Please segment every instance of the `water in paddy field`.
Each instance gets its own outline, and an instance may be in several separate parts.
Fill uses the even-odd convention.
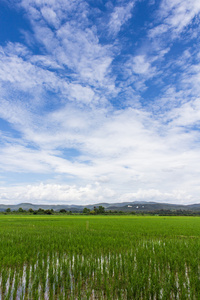
[[[186,261],[178,262],[173,259],[173,253],[167,253],[169,245],[162,241],[158,240],[156,241],[141,241],[137,246],[123,253],[115,253],[111,252],[96,256],[93,254],[85,256],[83,255],[71,255],[55,253],[46,256],[46,258],[41,258],[39,253],[35,262],[29,264],[25,264],[20,267],[2,269],[0,273],[0,300],[11,299],[47,299],[151,299],[198,299],[198,292],[196,289],[197,274],[193,271],[193,265]],[[197,269],[199,272],[199,265]]]

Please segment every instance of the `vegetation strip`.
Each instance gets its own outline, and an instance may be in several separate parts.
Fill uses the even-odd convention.
[[[0,299],[200,299],[200,266],[199,262],[200,246],[200,218],[188,217],[112,216],[39,216],[35,215],[29,216],[0,215]]]

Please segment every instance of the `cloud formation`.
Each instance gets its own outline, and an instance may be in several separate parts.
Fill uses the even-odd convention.
[[[16,24],[18,32],[14,41],[8,34],[7,39],[0,43],[0,135],[1,139],[0,156],[0,170],[1,174],[0,197],[2,203],[16,203],[22,201],[40,203],[84,203],[147,200],[187,203],[198,202],[200,173],[199,130],[200,110],[199,101],[200,55],[197,45],[200,7],[198,1],[188,5],[187,1],[175,1],[165,0],[151,3],[151,14],[145,16],[142,11],[149,11],[149,4],[139,1],[119,1],[112,3],[91,5],[88,1],[38,1],[12,1],[12,9],[28,22],[30,28]]]

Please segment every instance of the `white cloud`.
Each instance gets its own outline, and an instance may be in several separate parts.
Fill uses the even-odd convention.
[[[131,17],[132,16],[131,11],[134,5],[134,2],[130,2],[125,6],[121,6],[115,7],[113,13],[111,14],[111,18],[109,24],[108,23],[109,29],[110,34],[115,35],[113,36],[117,35],[121,28],[123,24],[125,24]]]
[[[59,69],[57,70],[62,69],[64,68],[54,61],[52,57],[48,55],[44,56],[45,55],[32,55],[30,58],[30,62],[34,64],[35,65],[41,66],[41,67],[46,68]]]
[[[52,25],[57,28],[58,27],[60,22],[59,21],[56,14],[53,9],[52,9],[48,7],[43,7],[41,10],[41,12],[45,20],[51,25]]]
[[[94,96],[94,94],[93,90],[89,87],[84,87],[78,84],[74,85],[72,85],[71,88],[71,96],[75,98],[76,100],[84,103],[88,103],[92,101]]]
[[[150,201],[157,201],[158,203],[160,202],[185,204],[185,203],[189,204],[191,200],[192,197],[186,193],[182,190],[178,191],[175,190],[170,193],[166,192],[162,192],[158,190],[154,189],[144,190],[141,189],[134,193],[128,193],[123,195],[120,199],[122,202],[133,201],[133,199],[139,201],[146,201],[147,198],[149,202]]]
[[[151,66],[149,62],[147,61],[146,60],[144,55],[138,55],[133,58],[132,71],[133,69],[134,73],[139,74],[145,74],[149,72],[150,66]]]
[[[15,44],[13,44],[11,49],[11,44],[10,43],[8,51],[6,47],[6,49],[1,48],[0,61],[1,62],[0,79],[1,81],[10,83],[15,85],[15,88],[21,89],[23,91],[29,90],[30,88],[42,86],[43,84],[47,84],[48,86],[53,88],[57,85],[58,79],[52,72],[43,69],[36,66],[32,64],[27,60],[25,60],[17,55],[16,55],[9,51],[9,50],[15,48]]]
[[[160,8],[158,12],[158,19],[163,22],[162,23],[151,30],[149,34],[150,37],[154,38],[167,32],[170,32],[171,37],[177,37],[193,20],[200,12],[200,4],[199,0],[188,1],[186,0],[163,0],[161,3]]]
[[[4,49],[0,47],[0,61],[1,65],[0,76],[0,81],[3,83],[1,91],[1,96],[5,98],[2,101],[3,104],[7,98],[13,98],[13,94],[11,91],[18,93],[17,98],[24,97],[25,92],[30,105],[38,106],[40,107],[45,101],[45,93],[49,91],[57,92],[57,96],[54,102],[56,102],[58,98],[62,97],[62,101],[76,101],[76,103],[82,103],[90,105],[92,101],[96,102],[100,101],[104,101],[102,97],[100,97],[99,92],[93,87],[88,86],[88,81],[79,83],[69,82],[68,78],[63,78],[63,76],[59,76],[56,72],[46,69],[46,67],[54,68],[59,70],[62,69],[50,56],[31,56],[30,54],[24,58],[21,57],[14,52],[15,44],[10,43],[9,46]],[[102,66],[98,70],[98,66],[94,70],[99,78],[103,79],[105,71]],[[113,90],[112,86],[108,79],[108,90]],[[4,116],[5,114],[3,108],[1,110]],[[16,46],[20,48],[19,44]],[[37,98],[40,99],[38,103]],[[29,52],[24,50],[25,53]],[[87,72],[93,72],[92,70]],[[90,75],[92,78],[92,73]],[[15,103],[17,102],[15,98]]]
[[[165,50],[161,51],[160,55],[153,56],[146,54],[144,54],[132,56],[128,59],[124,66],[124,72],[123,70],[125,80],[124,85],[128,85],[128,86],[132,85],[135,89],[135,90],[140,92],[146,89],[147,87],[145,82],[151,78],[158,76],[161,72],[155,65],[155,61],[157,61],[157,66],[159,62],[159,61],[167,52],[166,48]]]
[[[38,43],[39,42],[48,59],[51,57],[51,61],[54,60],[54,65],[58,65],[61,67],[68,68],[69,74],[73,74],[75,78],[78,78],[79,82],[86,84],[90,84],[98,87],[103,86],[112,92],[113,86],[113,80],[108,74],[109,68],[113,59],[113,54],[109,46],[100,44],[96,33],[96,26],[88,27],[89,22],[88,17],[89,9],[86,2],[78,1],[65,1],[61,0],[57,1],[33,1],[22,1],[20,5],[26,10],[32,24],[33,32],[32,38]],[[51,28],[52,24],[55,28]]]
[[[128,109],[110,113],[106,110],[90,109],[81,109],[66,106],[66,108],[43,117],[37,125],[32,126],[32,120],[29,124],[25,116],[26,126],[21,125],[20,129],[24,136],[24,145],[17,145],[15,139],[15,146],[6,145],[1,150],[0,154],[2,163],[0,168],[14,172],[33,172],[63,174],[71,175],[75,180],[80,182],[80,186],[84,186],[84,182],[91,182],[92,186],[96,182],[113,191],[117,199],[123,199],[128,191],[136,194],[138,189],[143,190],[159,190],[157,200],[160,194],[164,200],[168,194],[175,196],[174,190],[184,191],[183,201],[190,199],[196,202],[199,191],[198,183],[200,164],[199,150],[194,146],[198,135],[192,132],[186,133],[183,129],[171,124],[167,127],[159,121],[155,121],[150,114],[134,109]],[[79,150],[79,155],[71,160],[65,156],[63,150],[67,148],[73,148]],[[26,147],[31,143],[37,145],[36,149]],[[149,193],[151,200],[153,195]]]
[[[199,58],[191,49],[186,49],[182,56],[165,64],[165,56],[170,50],[170,43],[160,43],[162,34],[173,31],[173,36],[180,34],[199,12],[199,4],[195,1],[186,8],[186,1],[163,1],[158,14],[162,25],[153,28],[149,36],[156,38],[149,47],[145,46],[131,52],[117,64],[118,54],[114,45],[101,42],[96,25],[92,24],[88,15],[90,11],[89,5],[82,1],[57,1],[27,0],[19,3],[26,11],[34,34],[28,34],[33,46],[38,45],[38,54],[33,55],[30,49],[19,43],[9,43],[0,49],[0,79],[1,95],[0,116],[11,125],[10,133],[1,133],[3,144],[0,150],[0,156],[2,175],[6,171],[18,174],[27,173],[55,174],[52,181],[56,180],[56,176],[60,176],[62,183],[67,176],[76,184],[71,186],[53,182],[36,185],[22,186],[2,189],[2,201],[17,201],[34,199],[39,202],[44,201],[69,201],[82,203],[104,201],[154,199],[168,201],[198,201],[200,170],[200,156],[198,148],[199,133],[191,127],[199,125],[200,112],[199,101],[199,80],[200,68],[198,62],[193,62],[191,57]],[[108,25],[111,34],[116,37],[122,27],[131,17],[133,2],[123,6],[121,1],[121,6],[115,7]],[[147,88],[147,80],[165,80],[170,82],[156,99],[148,105],[144,106],[139,95]],[[112,105],[112,101],[118,104],[118,93],[121,93],[123,109],[119,104],[117,109]],[[77,153],[73,156],[66,154],[69,149]],[[19,134],[12,138],[12,128]],[[122,70],[114,72],[119,65]],[[174,79],[173,71],[177,75],[178,79]],[[120,83],[116,89],[118,75]],[[180,72],[174,71],[175,66]],[[124,81],[120,79],[124,74]]]
[[[148,201],[152,201],[172,203],[189,204],[192,203],[192,196],[187,194],[182,190],[175,190],[171,193],[163,192],[154,189],[144,190],[140,189],[133,193],[125,193],[121,196],[116,194],[112,189],[105,188],[100,185],[89,185],[78,187],[76,185],[46,184],[41,183],[36,185],[16,186],[11,186],[7,188],[3,187],[4,188],[0,187],[0,200],[1,204],[18,204],[22,202],[31,202],[35,204],[69,204],[84,205],[105,202],[111,203],[120,202],[144,201],[148,199]]]
[[[28,202],[32,201],[32,203],[37,204],[54,204],[55,202],[58,204],[80,204],[82,205],[87,204],[91,204],[96,202],[101,202],[105,200],[105,198],[110,199],[114,196],[114,192],[109,189],[104,189],[99,186],[93,186],[89,185],[78,187],[74,185],[68,186],[70,185],[50,184],[45,184],[41,183],[37,185],[17,186],[6,188],[0,188],[0,200],[2,204],[6,204],[9,200],[16,204],[20,202]]]
[[[179,107],[172,110],[169,115],[169,118],[173,120],[173,125],[180,126],[187,126],[200,125],[200,99],[196,99],[185,103]]]
[[[94,30],[88,29],[83,31],[73,27],[68,24],[66,24],[60,28],[57,33],[57,36],[61,46],[55,49],[55,56],[58,61],[62,64],[66,65],[76,73],[78,73],[82,81],[85,82],[85,81],[98,86],[99,85],[106,84],[106,80],[110,80],[107,75],[108,69],[112,61],[112,52],[110,52],[108,46],[101,46],[98,40],[93,31]]]

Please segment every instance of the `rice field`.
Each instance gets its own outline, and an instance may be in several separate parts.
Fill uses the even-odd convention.
[[[103,216],[20,216],[0,215],[0,299],[80,299],[200,299],[200,217],[194,217]]]

